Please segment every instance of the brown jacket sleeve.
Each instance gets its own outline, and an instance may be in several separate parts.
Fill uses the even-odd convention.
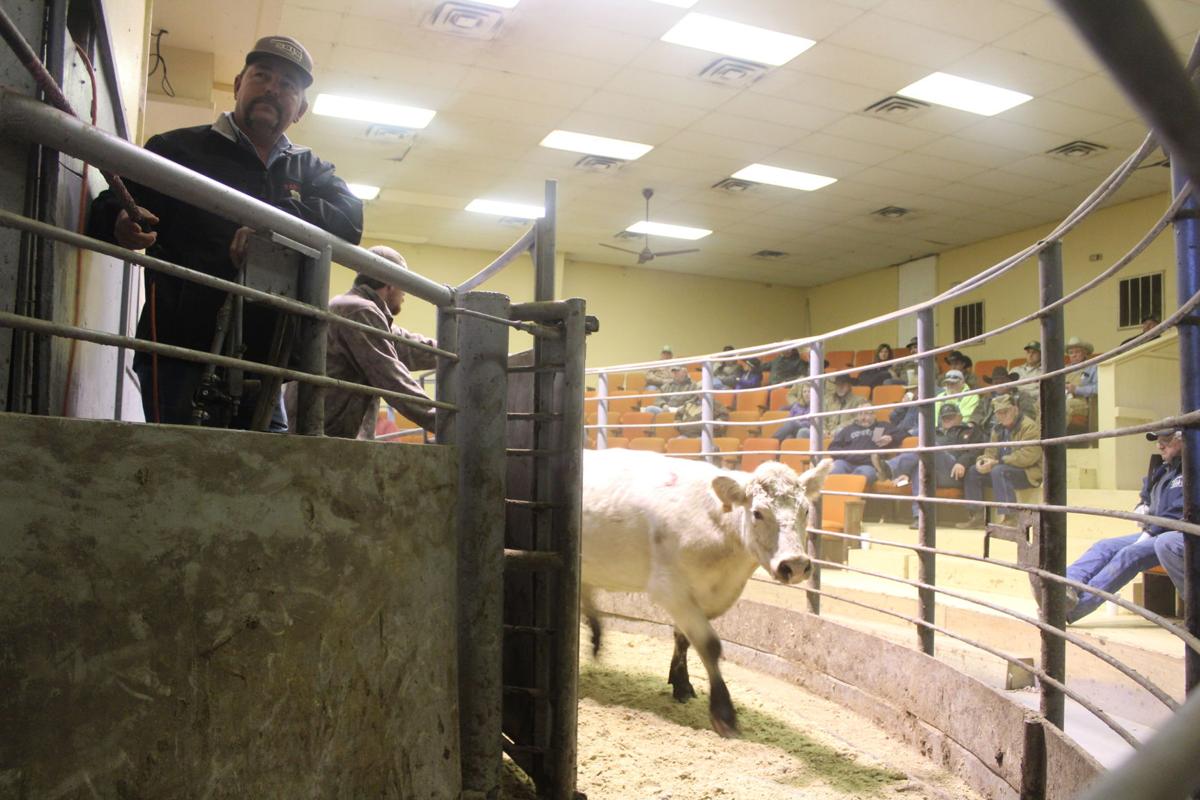
[[[372,335],[360,330],[347,328],[344,332],[344,343],[350,356],[360,368],[367,384],[373,387],[422,398],[428,397],[419,384],[413,377],[397,351],[396,343],[389,339]],[[425,429],[432,431],[434,427],[434,410],[430,407],[407,403],[390,398],[385,398],[389,405]],[[382,327],[383,319],[380,314],[365,309],[351,314],[348,318],[375,327]],[[405,331],[406,338],[419,338],[414,334],[409,334]],[[422,351],[412,351],[423,356],[432,356]],[[413,348],[401,347],[407,351]]]
[[[1042,457],[1042,450],[1037,444],[1021,447],[1016,447],[1007,455],[1003,459],[1003,463],[1020,468],[1025,469],[1041,463]],[[1035,440],[1039,438],[1039,431],[1035,425],[1031,424],[1029,418],[1023,418],[1020,428],[1012,442],[1027,440]]]

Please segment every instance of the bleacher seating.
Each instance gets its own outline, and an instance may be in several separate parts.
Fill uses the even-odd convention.
[[[645,373],[641,372],[633,372],[624,374],[623,389],[627,391],[638,392],[643,390],[646,384]]]
[[[764,423],[760,429],[762,437],[772,437],[782,426],[782,422],[774,422],[774,424],[765,424],[774,420],[786,420],[790,415],[787,411],[777,410],[763,412],[760,419]]]
[[[878,405],[900,402],[904,394],[907,390],[906,386],[894,385],[882,385],[874,388],[871,397],[871,404]],[[877,419],[885,422],[889,420],[891,414],[894,409],[881,409],[876,412]]]
[[[678,428],[673,427],[656,427],[651,429],[651,435],[660,438],[669,439],[682,435]],[[669,423],[673,423],[677,415],[673,412],[666,412],[664,411],[654,416],[654,423],[658,424]]]
[[[768,406],[768,410],[774,411],[783,410],[788,408],[787,396],[792,387],[790,386],[783,386],[770,389],[770,396]]]
[[[677,436],[672,438],[666,439],[666,447],[665,452],[668,454],[697,454],[701,452],[701,439],[696,437],[689,437]]]
[[[852,393],[865,399],[870,401],[872,388],[868,386],[852,386],[851,389]]]
[[[1009,368],[1007,359],[989,359],[978,362],[974,365],[973,370],[983,383],[985,383],[984,378],[990,377],[997,366],[1004,368],[1007,372]]]
[[[735,410],[740,411],[755,411],[761,413],[762,410],[767,407],[769,395],[769,389],[764,388],[740,393],[736,394],[735,406]]]
[[[869,350],[861,350],[855,351],[853,366],[863,367],[874,363],[875,357],[875,349]]]
[[[619,419],[621,435],[630,439],[652,436],[655,429],[642,427],[655,421],[655,415],[648,412],[638,411],[626,411],[620,415]]]
[[[808,469],[811,465],[811,458],[808,454],[810,447],[810,439],[806,438],[785,439],[780,446],[781,454],[779,460],[799,473]]]
[[[825,371],[835,371],[845,369],[854,366],[854,362],[855,352],[850,350],[840,350],[836,351],[830,351],[825,354],[825,360],[828,365]]]
[[[752,472],[761,462],[777,460],[779,452],[779,442],[773,438],[765,437],[749,437],[742,442],[741,450],[742,452],[740,469],[747,472]],[[769,452],[751,452],[753,451],[771,451]]]
[[[665,440],[660,438],[643,436],[630,439],[628,443],[628,448],[632,450],[640,450],[661,453],[665,452]]]
[[[741,440],[751,436],[756,436],[760,433],[760,428],[756,426],[746,425],[727,425],[726,430],[728,436]],[[756,422],[760,420],[761,414],[758,410],[752,411],[730,411],[729,422]]]

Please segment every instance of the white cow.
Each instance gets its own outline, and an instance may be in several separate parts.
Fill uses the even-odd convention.
[[[613,449],[584,452],[582,578],[583,611],[591,625],[594,653],[600,649],[600,628],[593,600],[594,589],[645,593],[671,616],[675,626],[675,649],[669,673],[675,699],[682,702],[695,695],[687,673],[686,651],[690,642],[702,659],[710,681],[710,714],[713,726],[723,736],[737,735],[736,716],[718,665],[722,644],[708,621],[724,613],[737,599],[755,568],[762,565],[778,582],[791,583],[807,578],[813,566],[805,550],[807,524],[814,501],[833,463],[827,459],[800,476],[779,462],[764,462],[752,473],[723,470],[704,462],[668,457],[655,453]]]

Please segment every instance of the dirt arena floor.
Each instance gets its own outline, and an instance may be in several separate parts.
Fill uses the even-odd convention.
[[[699,697],[686,704],[675,703],[665,679],[672,650],[671,641],[607,630],[600,658],[593,661],[589,650],[581,655],[578,787],[591,800],[835,800],[902,797],[911,800],[975,800],[980,794],[859,716],[783,681],[723,661],[723,672],[738,712],[742,738],[723,740],[710,728],[707,709],[708,686],[703,668],[693,653],[688,666]],[[530,800],[535,796],[512,764],[505,776],[505,799]]]

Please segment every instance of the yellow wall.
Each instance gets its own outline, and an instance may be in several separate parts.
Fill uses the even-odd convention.
[[[1163,212],[1169,199],[1161,194],[1100,210],[1081,223],[1063,242],[1064,288],[1068,293],[1111,265],[1134,245]],[[1118,329],[1119,279],[1162,271],[1164,275],[1164,313],[1176,306],[1174,241],[1169,227],[1140,257],[1115,276],[1065,307],[1066,337],[1077,336],[1093,343],[1099,352],[1110,348],[1137,332],[1137,328]],[[1026,315],[1039,306],[1037,259],[1031,259],[981,290],[968,293],[958,303],[984,301],[986,328],[992,328]],[[1053,227],[1047,226],[949,251],[938,257],[938,291],[943,291],[1039,239]],[[1039,336],[1037,322],[1030,322],[1009,332],[990,337],[985,343],[965,349],[974,357],[1020,357],[1024,343]],[[946,305],[936,313],[939,342],[949,341],[953,333],[953,308]],[[1088,260],[1094,254],[1101,254],[1098,261]]]
[[[679,357],[718,351],[726,344],[745,346],[801,336],[808,330],[805,308],[805,290],[793,288],[583,262],[567,261],[560,274],[558,297],[584,297],[588,303],[588,313],[599,318],[601,331],[588,338],[588,366],[600,366],[657,359],[661,345],[670,343]],[[457,285],[495,258],[494,252],[376,241],[366,238],[363,245],[388,244],[403,254],[411,267],[435,282]],[[533,267],[530,257],[524,255],[480,288],[508,294],[515,303],[533,300]],[[437,325],[432,305],[409,299],[397,319],[398,325],[433,336]],[[338,294],[350,287],[354,272],[335,266],[331,280],[331,293]],[[528,347],[528,338],[517,333],[511,340],[511,352]]]
[[[898,267],[889,267],[853,276],[808,290],[813,333],[825,333],[895,310],[897,303]],[[826,351],[875,349],[881,342],[899,346],[896,320],[836,337],[825,345]]]

